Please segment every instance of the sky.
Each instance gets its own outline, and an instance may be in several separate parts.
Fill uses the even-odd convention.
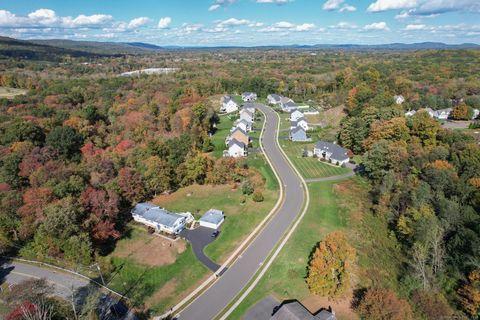
[[[60,39],[129,42],[144,42],[158,45],[201,46],[242,46],[308,44],[381,44],[397,42],[409,43],[431,41],[455,44],[468,42],[480,44],[480,0],[137,0],[133,1],[115,0],[0,0],[0,35],[23,39]]]

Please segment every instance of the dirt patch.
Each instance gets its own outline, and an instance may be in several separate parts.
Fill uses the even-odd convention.
[[[351,307],[352,295],[353,294],[349,294],[346,298],[332,300],[326,297],[323,297],[312,295],[308,297],[301,301],[301,302],[310,312],[315,313],[324,308],[328,309],[330,306],[335,313],[336,313],[337,319],[359,319],[358,315],[354,311]]]
[[[344,106],[339,106],[332,108],[320,113],[320,119],[332,127],[339,127],[341,120],[347,115],[344,111]]]
[[[333,186],[333,190],[336,195],[340,194],[339,199],[339,206],[346,209],[350,212],[350,218],[352,222],[359,223],[362,218],[364,213],[368,211],[369,209],[366,204],[365,199],[368,199],[368,195],[365,190],[360,187],[354,180],[345,180],[345,181],[338,183]]]
[[[177,282],[176,278],[173,278],[166,283],[158,290],[151,296],[145,301],[145,305],[148,309],[149,308],[153,307],[158,301],[161,301],[170,296],[175,292]]]
[[[129,258],[140,264],[150,266],[159,266],[171,264],[175,262],[177,255],[185,251],[186,247],[186,243],[182,240],[172,241],[153,235],[144,234],[144,236],[119,244],[113,255],[122,258]]]

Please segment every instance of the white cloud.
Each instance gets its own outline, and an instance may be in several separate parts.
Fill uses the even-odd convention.
[[[220,8],[221,7],[225,7],[236,2],[238,0],[214,0],[214,2],[209,6],[208,11],[214,11]]]
[[[370,4],[368,8],[367,7],[367,11],[372,12],[378,12],[396,9],[406,9],[415,7],[419,4],[417,0],[378,0],[375,2]]]
[[[246,25],[251,23],[249,20],[243,19],[230,18],[222,21],[219,21],[217,25],[220,26],[237,26]]]
[[[14,27],[18,25],[18,23],[21,18],[16,16],[16,15],[11,13],[11,12],[4,10],[0,10],[0,26],[10,27]]]
[[[410,24],[406,26],[404,30],[409,31],[425,30],[428,27],[424,24]]]
[[[130,22],[129,22],[127,27],[130,29],[136,29],[147,24],[151,22],[151,21],[152,20],[147,17],[140,17],[132,19]]]
[[[410,11],[403,11],[401,12],[395,16],[395,19],[400,20],[405,19],[410,17]]]
[[[343,0],[327,0],[323,5],[323,10],[331,11],[334,10],[339,9],[341,4],[345,1]]]
[[[113,17],[110,15],[100,14],[96,14],[88,16],[83,14],[78,16],[72,20],[71,19],[70,17],[66,17],[62,19],[65,25],[72,26],[70,27],[91,26],[96,26],[104,24],[113,20]]]
[[[371,24],[365,25],[363,29],[369,31],[388,31],[390,30],[386,22],[376,22]]]
[[[265,23],[259,22],[253,22],[247,25],[250,27],[262,27],[264,24]]]
[[[372,12],[377,12],[400,9],[413,9],[410,13],[414,13],[417,15],[424,15],[439,14],[447,12],[459,11],[468,12],[480,12],[480,1],[476,0],[377,0],[370,4],[367,11]]]
[[[56,23],[60,20],[59,19],[56,15],[55,11],[48,9],[39,9],[35,11],[28,14],[28,18],[39,23],[49,25]]]
[[[316,27],[314,26],[316,25],[309,23],[298,24],[294,24],[290,22],[285,21],[281,21],[281,22],[274,23],[273,25],[260,29],[257,31],[264,32],[284,32],[291,31],[300,32],[309,31]]]
[[[331,25],[330,28],[333,29],[347,30],[350,29],[356,29],[358,28],[357,25],[353,24],[352,23],[343,21],[344,22],[339,22],[339,23],[335,25]]]
[[[157,27],[160,29],[164,29],[168,28],[172,21],[173,20],[169,17],[164,17],[160,19]]]
[[[339,8],[339,12],[353,12],[357,10],[356,7],[355,7],[351,5],[345,4],[340,10]]]

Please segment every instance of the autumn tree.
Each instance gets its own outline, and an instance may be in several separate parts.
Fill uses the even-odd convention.
[[[308,266],[308,273],[306,281],[311,292],[319,295],[331,297],[343,296],[350,286],[350,276],[356,256],[355,249],[348,244],[345,234],[338,231],[328,234],[315,250]]]
[[[360,300],[356,309],[362,318],[372,320],[413,320],[414,316],[411,308],[407,301],[399,298],[396,295],[392,290],[383,288],[372,288],[367,290],[367,291]]]
[[[118,173],[118,184],[121,189],[123,195],[126,199],[132,203],[138,202],[144,199],[146,192],[144,182],[142,176],[137,172],[133,168],[125,167],[120,169]]]
[[[451,118],[455,120],[471,120],[473,116],[473,112],[472,109],[463,102],[460,103],[453,107],[451,114]]]
[[[467,313],[473,317],[478,317],[480,314],[480,270],[473,270],[468,276],[468,281],[458,290],[459,300],[463,308]]]
[[[147,185],[149,190],[154,194],[159,194],[170,189],[172,185],[172,169],[168,163],[157,156],[151,156],[143,162],[145,169],[143,174]]]

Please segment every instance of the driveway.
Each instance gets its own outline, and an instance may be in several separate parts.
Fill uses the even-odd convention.
[[[193,251],[198,260],[202,263],[208,268],[215,273],[221,266],[211,260],[205,255],[203,251],[205,247],[216,239],[210,235],[216,230],[209,228],[200,226],[193,230],[185,229],[181,231],[180,235],[186,239],[191,243]]]
[[[227,270],[206,290],[178,315],[179,319],[186,320],[212,319],[226,307],[248,283],[263,264],[272,250],[282,238],[301,211],[305,200],[305,196],[302,182],[283,155],[277,143],[278,116],[272,108],[257,103],[256,106],[266,114],[265,130],[262,140],[265,153],[269,158],[280,177],[284,187],[285,199],[271,219],[251,243]]]

